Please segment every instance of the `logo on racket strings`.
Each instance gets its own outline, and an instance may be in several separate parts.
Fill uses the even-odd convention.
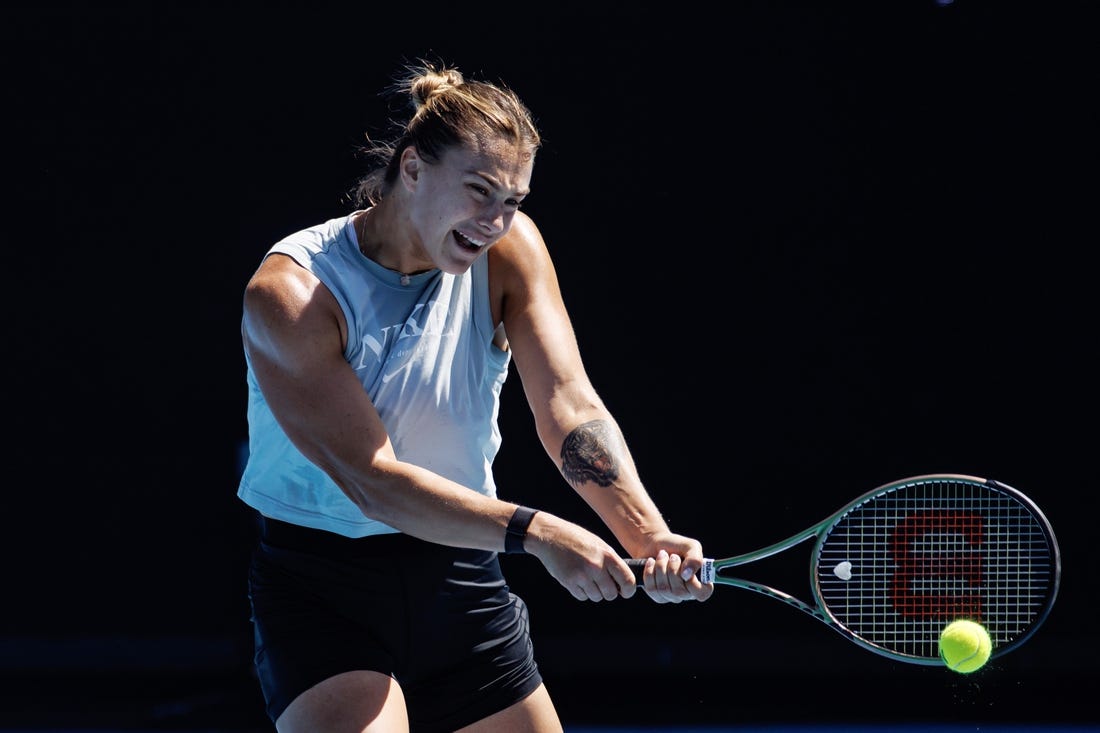
[[[981,551],[983,540],[983,522],[981,516],[971,512],[938,510],[914,513],[896,525],[892,539],[891,548],[896,565],[891,588],[894,608],[904,616],[926,619],[970,618],[980,622],[982,617],[982,595],[983,575]]]

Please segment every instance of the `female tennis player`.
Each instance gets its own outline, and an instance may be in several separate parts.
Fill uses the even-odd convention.
[[[256,510],[261,529],[248,580],[256,642],[255,664],[270,716],[281,733],[371,731],[562,731],[561,723],[535,663],[524,602],[509,591],[498,562],[499,551],[531,553],[574,599],[596,601],[631,597],[638,588],[631,569],[601,536],[562,518],[499,498],[491,469],[501,441],[497,421],[500,393],[513,358],[535,421],[538,437],[565,479],[595,511],[630,557],[648,558],[640,585],[656,603],[708,599],[714,588],[696,577],[705,557],[698,540],[671,532],[643,485],[622,434],[586,374],[547,247],[533,221],[518,210],[529,191],[540,136],[524,103],[506,86],[466,79],[456,68],[426,64],[408,69],[395,88],[412,99],[411,114],[399,139],[370,146],[377,165],[359,182],[354,212],[287,236],[270,248],[244,290],[242,331],[248,382],[249,458],[238,489],[239,498]]]

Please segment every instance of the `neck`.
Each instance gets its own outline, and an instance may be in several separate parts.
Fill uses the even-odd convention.
[[[386,268],[402,274],[405,278],[413,271],[400,267],[400,255],[393,257],[386,249],[385,243],[391,240],[380,233],[380,225],[376,208],[369,208],[356,216],[353,223],[357,236],[360,252],[365,256]]]

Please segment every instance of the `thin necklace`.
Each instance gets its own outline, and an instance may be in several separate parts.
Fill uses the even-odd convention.
[[[369,258],[364,248],[366,227],[366,214],[360,217],[361,226],[356,225],[356,232],[359,243],[359,248],[362,255]],[[400,284],[407,287],[411,281],[410,275],[396,270],[390,270],[400,274]]]

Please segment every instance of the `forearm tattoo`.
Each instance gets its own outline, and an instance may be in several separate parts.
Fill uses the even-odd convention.
[[[605,420],[594,420],[576,427],[565,439],[561,450],[562,472],[567,481],[574,487],[578,487],[590,481],[604,487],[611,485],[619,476],[620,467],[614,452],[618,437],[614,427]]]

